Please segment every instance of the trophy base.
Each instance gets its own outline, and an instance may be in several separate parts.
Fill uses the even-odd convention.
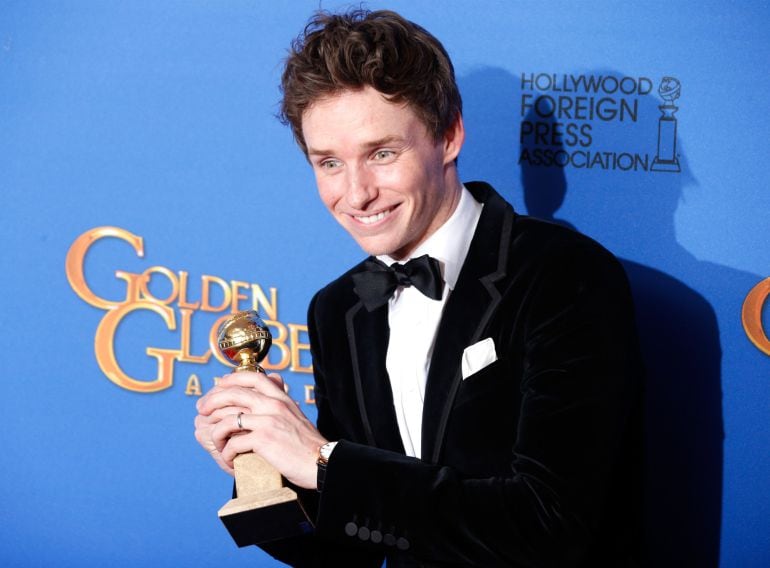
[[[657,158],[655,158],[651,166],[651,171],[677,172],[681,171],[680,163],[677,161],[660,160]]]
[[[313,525],[298,499],[296,492],[286,486],[278,489],[232,499],[219,510],[218,514],[237,546],[241,547],[258,544],[309,533],[313,530]]]

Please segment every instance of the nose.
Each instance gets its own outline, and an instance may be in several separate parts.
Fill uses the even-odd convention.
[[[346,199],[349,206],[359,210],[364,210],[366,206],[377,198],[378,192],[377,187],[372,174],[366,166],[359,166],[349,169],[348,190],[347,189]]]

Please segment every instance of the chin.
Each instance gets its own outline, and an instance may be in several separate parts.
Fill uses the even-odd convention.
[[[376,247],[365,246],[361,246],[362,250],[367,254],[373,256],[388,255],[392,254],[387,249]]]
[[[411,234],[407,233],[399,232],[399,234],[387,234],[384,232],[380,234],[367,236],[365,235],[356,235],[353,231],[348,231],[362,250],[371,256],[387,255],[397,259],[400,257],[399,253],[410,250],[414,248],[409,246]]]
[[[387,244],[379,243],[368,243],[359,241],[358,243],[362,250],[368,254],[374,256],[384,255],[395,256],[399,248],[394,246],[388,246]]]

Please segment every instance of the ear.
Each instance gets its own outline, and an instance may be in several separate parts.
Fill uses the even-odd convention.
[[[444,165],[454,162],[457,158],[464,142],[465,136],[464,126],[463,122],[462,115],[458,113],[457,117],[450,127],[446,131],[443,137]]]

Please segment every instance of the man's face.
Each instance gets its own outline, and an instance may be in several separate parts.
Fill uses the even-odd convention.
[[[348,91],[318,100],[302,116],[302,130],[322,201],[336,219],[366,252],[373,255],[386,254],[398,259],[406,256],[449,218],[459,198],[459,190],[453,162],[459,152],[463,137],[461,118],[442,140],[435,142],[424,125],[407,105],[388,102],[378,91],[368,87],[359,91]]]

